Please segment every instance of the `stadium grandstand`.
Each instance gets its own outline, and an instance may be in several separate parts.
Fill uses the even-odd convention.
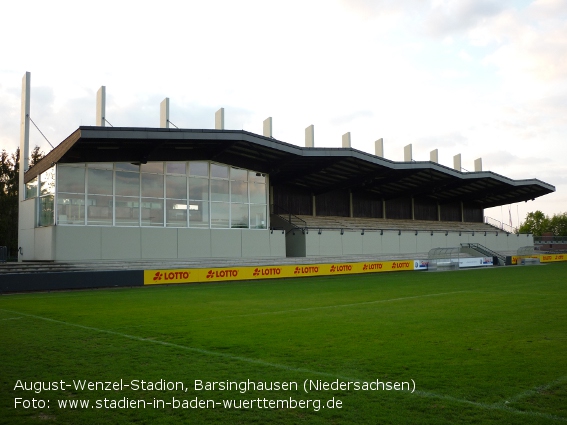
[[[368,256],[427,253],[431,248],[459,246],[464,243],[475,243],[497,252],[511,252],[533,243],[532,235],[518,235],[486,223],[483,214],[485,208],[529,200],[553,192],[555,187],[536,179],[515,180],[478,168],[474,173],[444,166],[434,160],[395,162],[382,157],[381,139],[375,155],[350,148],[350,133],[343,136],[343,148],[314,147],[313,126],[306,128],[306,147],[300,147],[272,138],[271,117],[265,121],[263,135],[224,128],[224,108],[217,111],[214,129],[188,129],[170,128],[168,98],[161,104],[161,128],[106,127],[104,86],[97,93],[97,126],[81,126],[29,170],[27,165],[29,121],[29,83],[25,75],[22,114],[22,172],[19,224],[19,261],[81,262],[108,260],[186,260],[202,258],[232,258],[281,259],[285,257]]]

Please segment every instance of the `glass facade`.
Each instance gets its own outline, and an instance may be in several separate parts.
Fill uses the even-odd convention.
[[[53,167],[40,174],[38,185],[38,203],[37,226],[49,226],[54,224],[54,206],[55,184],[55,167]]]
[[[150,162],[146,164],[116,163],[57,164],[57,182],[55,186],[55,168],[50,169],[26,185],[26,198],[38,196],[38,225],[43,226],[56,223],[60,225],[136,226],[202,228],[244,228],[267,229],[268,197],[266,175],[252,171],[208,161],[191,161],[187,162]],[[58,206],[54,212],[54,201]]]

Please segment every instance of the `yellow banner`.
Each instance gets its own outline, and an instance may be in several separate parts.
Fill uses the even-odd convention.
[[[539,259],[541,263],[552,262],[556,262],[567,261],[567,254],[540,254],[536,255],[518,256],[512,256],[512,265],[517,265],[519,260],[523,258],[532,258]]]
[[[219,268],[144,270],[144,285],[186,283],[265,279],[298,277],[338,275],[383,272],[414,271],[414,260],[400,260],[401,261],[368,262],[321,264],[289,265],[252,267],[235,267]]]
[[[565,254],[546,254],[540,256],[540,262],[552,262],[567,261],[567,255]]]

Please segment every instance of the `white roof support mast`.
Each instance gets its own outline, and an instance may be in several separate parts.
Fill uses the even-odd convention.
[[[20,131],[20,147],[19,170],[19,191],[18,195],[19,203],[23,202],[25,198],[24,174],[29,168],[29,146],[30,124],[30,110],[31,88],[31,72],[26,72],[23,77],[22,82],[21,110]],[[21,226],[23,222],[23,208],[19,207],[18,210],[19,219],[18,244],[18,261],[21,262],[23,258],[22,247],[22,231]]]
[[[97,92],[96,103],[96,126],[104,127],[106,123],[106,116],[105,112],[106,100],[106,86],[101,86]]]
[[[160,128],[169,128],[169,98],[166,97],[160,104]]]

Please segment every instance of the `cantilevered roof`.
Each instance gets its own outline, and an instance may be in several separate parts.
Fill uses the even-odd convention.
[[[80,127],[25,174],[26,183],[56,163],[99,162],[122,162],[143,163],[154,161],[210,160],[269,174],[271,184],[298,186],[319,194],[339,189],[348,189],[367,192],[379,198],[390,199],[411,196],[430,199],[442,203],[462,201],[484,208],[530,200],[555,191],[554,186],[536,179],[514,180],[492,172],[461,172],[433,162],[395,162],[351,148],[304,148],[241,130],[216,130],[100,127]]]

